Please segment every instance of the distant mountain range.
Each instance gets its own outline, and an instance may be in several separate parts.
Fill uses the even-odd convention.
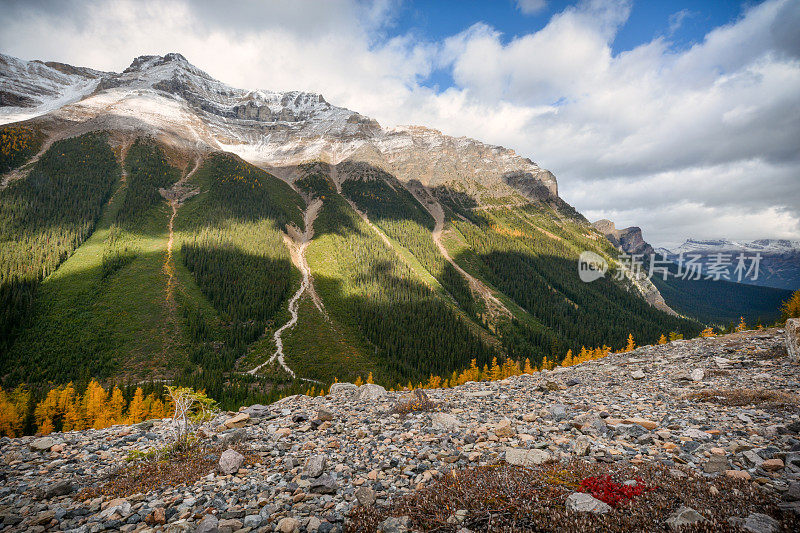
[[[693,255],[699,257],[698,261],[702,266],[704,274],[708,275],[708,266],[713,262],[730,261],[735,265],[739,256],[743,254],[749,264],[756,254],[761,255],[757,278],[744,275],[740,281],[737,275],[730,280],[749,284],[793,290],[800,289],[800,240],[764,239],[749,241],[733,241],[724,239],[708,240],[689,239],[675,249],[658,248],[656,252],[675,262],[679,261],[682,253],[685,258]]]
[[[739,317],[744,317],[748,323],[768,323],[776,318],[776,311],[798,286],[797,282],[800,271],[800,258],[797,241],[777,240],[761,240],[745,243],[722,240],[705,241],[689,240],[673,251],[664,248],[654,249],[643,237],[641,227],[617,229],[612,221],[604,219],[593,223],[593,227],[602,232],[617,249],[628,254],[640,254],[643,260],[643,272],[648,272],[650,258],[655,257],[657,261],[667,260],[673,263],[657,267],[667,267],[669,274],[666,279],[661,275],[655,274],[651,280],[659,295],[669,307],[683,314],[705,322],[721,325],[736,323]],[[741,283],[737,270],[739,254],[744,254],[744,267],[749,270],[757,253],[761,254],[757,279],[752,279],[754,272],[741,271]],[[695,260],[700,279],[693,273],[689,275],[689,259]],[[708,269],[714,264],[725,264],[724,268],[718,268],[726,275],[720,276]]]

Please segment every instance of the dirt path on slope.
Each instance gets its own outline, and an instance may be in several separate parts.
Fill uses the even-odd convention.
[[[265,366],[277,362],[287,373],[296,378],[295,372],[286,365],[282,336],[285,331],[294,327],[298,320],[299,301],[304,292],[308,291],[320,311],[327,317],[321,302],[315,290],[312,294],[312,288],[310,269],[306,260],[305,251],[313,236],[313,223],[322,205],[322,199],[313,199],[304,213],[304,230],[301,234],[296,228],[290,227],[289,234],[283,236],[289,249],[292,261],[300,270],[302,274],[302,280],[299,288],[289,301],[288,308],[291,319],[273,333],[273,340],[276,346],[276,350],[268,360],[247,372],[249,374],[254,375]]]
[[[163,349],[165,360],[170,347],[175,343],[180,336],[180,326],[177,316],[177,305],[175,299],[175,290],[178,285],[173,255],[174,239],[174,223],[179,209],[185,200],[197,194],[199,190],[187,186],[188,179],[198,170],[203,160],[202,156],[198,156],[192,169],[169,189],[159,189],[159,192],[167,201],[171,209],[171,213],[168,224],[168,238],[166,248],[166,252],[162,269],[166,277],[165,300],[167,315],[167,323],[172,322],[172,328],[165,324],[164,334]]]
[[[488,313],[494,317],[500,315],[511,317],[512,313],[507,308],[484,283],[467,272],[455,262],[442,242],[442,237],[445,215],[441,205],[424,186],[408,183],[406,187],[418,201],[434,218],[435,224],[432,234],[433,239],[437,247],[445,258],[467,281],[472,291],[480,295],[486,304]]]
[[[174,233],[174,222],[179,208],[185,200],[197,194],[199,190],[187,186],[188,179],[197,171],[201,164],[203,158],[198,156],[192,169],[169,189],[160,189],[159,192],[168,202],[172,211],[168,224],[168,237],[166,253],[163,270],[167,276],[166,297],[166,301],[171,313],[174,315],[176,308],[174,296],[174,292],[177,282],[173,257]]]

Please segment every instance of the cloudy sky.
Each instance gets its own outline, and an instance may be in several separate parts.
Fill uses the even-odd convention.
[[[239,87],[321,92],[331,102],[376,118],[384,125],[420,124],[510,147],[556,173],[562,196],[591,219],[610,218],[619,226],[642,225],[646,239],[657,245],[674,245],[686,238],[800,238],[800,0],[769,0],[764,2],[605,0],[558,2],[553,0],[435,1],[280,0],[270,1],[156,0],[0,1],[0,51],[26,59],[46,59],[119,72],[136,56],[177,51],[218,79]]]

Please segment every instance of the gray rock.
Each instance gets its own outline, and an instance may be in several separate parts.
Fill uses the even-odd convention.
[[[693,381],[698,382],[703,380],[705,376],[705,371],[701,368],[696,368],[690,372],[690,379]]]
[[[332,421],[333,419],[333,413],[326,409],[322,408],[317,411],[317,413],[316,418],[321,421],[323,422],[328,421]]]
[[[258,528],[262,524],[262,520],[261,516],[257,514],[252,514],[254,515],[249,515],[245,516],[243,523],[244,527],[254,529]]]
[[[511,465],[527,467],[544,464],[550,461],[552,457],[550,453],[544,450],[534,449],[506,448],[505,451],[505,461]]]
[[[312,480],[310,487],[311,492],[322,494],[336,494],[338,487],[337,481],[327,474],[325,474]]]
[[[460,427],[461,424],[459,420],[452,415],[447,413],[435,413],[431,416],[431,420],[433,428],[438,429],[451,430]]]
[[[325,455],[321,455],[317,454],[310,457],[307,461],[304,468],[305,474],[313,478],[317,478],[323,474],[327,465],[327,458]]]
[[[630,377],[634,379],[635,380],[640,380],[645,378],[645,373],[641,370],[636,370],[630,374]]]
[[[357,392],[359,387],[354,384],[350,383],[333,383],[330,387],[329,394],[333,396],[348,396]]]
[[[244,460],[244,456],[229,447],[228,449],[221,454],[219,461],[219,467],[220,471],[226,474],[234,474],[239,470]]]
[[[206,514],[200,522],[197,529],[196,528],[196,533],[219,533],[219,521],[217,517],[211,514]]]
[[[39,451],[49,451],[57,442],[51,437],[42,437],[34,440],[29,445],[32,450]]]
[[[370,401],[374,401],[383,398],[386,394],[386,389],[380,385],[372,384],[364,384],[357,390],[356,399],[363,401],[365,400]]]
[[[666,523],[670,529],[676,531],[685,526],[702,522],[706,519],[691,507],[681,506],[667,518]]]
[[[409,530],[410,518],[406,515],[401,517],[389,517],[378,525],[378,533],[407,533]]]
[[[782,496],[782,501],[793,502],[800,501],[800,481],[795,481],[790,484],[788,489]]]
[[[270,415],[271,411],[270,407],[266,405],[254,404],[244,409],[243,412],[247,414],[252,418],[262,418]]]
[[[563,420],[567,418],[567,409],[565,405],[561,404],[556,404],[549,407],[548,411],[550,415],[555,421],[559,421]]]
[[[773,518],[767,515],[759,513],[752,513],[744,519],[740,526],[744,529],[753,533],[776,533],[780,528],[779,522]]]
[[[791,318],[786,321],[785,330],[786,347],[790,360],[797,362],[800,361],[800,318]]]
[[[585,513],[604,514],[611,511],[611,507],[607,504],[586,493],[576,492],[566,498],[566,509],[573,512]]]
[[[703,466],[703,468],[706,473],[720,473],[725,471],[729,469],[730,467],[729,463],[726,457],[721,455],[712,455],[708,460]]]
[[[743,456],[747,462],[756,467],[760,466],[765,460],[759,456],[754,450],[748,450],[743,453]]]
[[[376,497],[375,491],[370,488],[366,486],[362,486],[355,490],[355,496],[359,503],[363,506],[367,507],[373,505],[375,501]]]
[[[43,495],[45,499],[49,499],[54,497],[63,496],[71,493],[74,489],[72,483],[68,481],[60,481],[48,486],[44,491]]]

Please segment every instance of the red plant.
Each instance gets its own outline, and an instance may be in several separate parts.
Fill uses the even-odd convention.
[[[595,498],[604,502],[613,507],[617,507],[630,501],[646,492],[655,490],[655,487],[649,487],[645,485],[641,479],[636,478],[636,484],[627,485],[614,482],[610,475],[588,477],[582,480],[578,489],[576,489],[580,492],[588,493]]]

